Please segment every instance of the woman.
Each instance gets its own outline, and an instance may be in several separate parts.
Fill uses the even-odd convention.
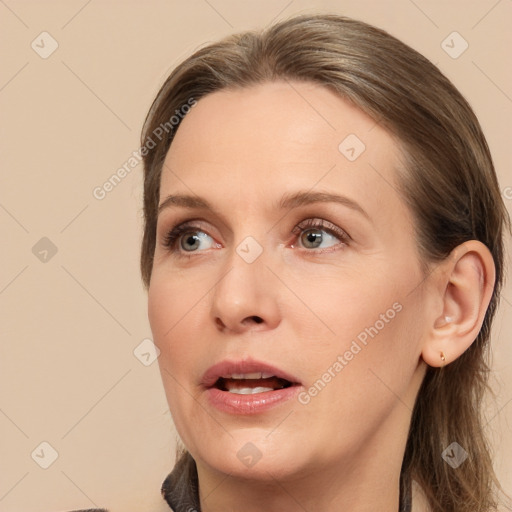
[[[399,511],[468,512],[497,510],[500,487],[494,472],[479,410],[489,370],[486,361],[490,330],[503,280],[503,231],[511,228],[486,142],[474,113],[459,92],[429,61],[387,33],[361,22],[333,15],[298,16],[259,32],[247,32],[204,47],[180,64],[167,79],[150,109],[143,132],[145,222],[141,262],[143,281],[148,290],[148,312],[170,410],[184,446],[161,492],[173,511]]]

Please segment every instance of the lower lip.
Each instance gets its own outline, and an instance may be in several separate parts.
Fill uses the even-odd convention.
[[[301,386],[295,385],[280,390],[270,391],[254,394],[238,394],[222,391],[214,387],[207,389],[207,395],[210,402],[213,406],[220,410],[231,414],[246,415],[256,414],[264,412],[295,397],[301,388]]]

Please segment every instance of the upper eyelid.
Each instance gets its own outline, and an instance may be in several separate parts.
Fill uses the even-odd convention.
[[[190,205],[177,205],[165,206],[165,201],[160,205],[161,209],[157,219],[157,225],[161,223],[170,224],[166,220],[169,214],[174,212],[171,218],[177,217],[183,219],[184,223],[189,219],[212,218],[223,229],[232,236],[233,232],[229,224],[229,219],[216,210],[209,207],[201,207]],[[308,218],[322,218],[322,216],[337,216],[337,209],[333,209],[337,202],[325,201],[312,201],[302,205],[294,205],[283,215],[279,215],[277,219],[272,220],[267,233],[275,229],[280,223],[280,221],[291,215],[295,218],[299,217]],[[350,208],[346,208],[346,213],[351,217],[356,209]],[[364,218],[368,218],[365,214]]]
[[[215,226],[215,224],[219,224],[220,228],[230,234],[232,234],[232,230],[226,222],[223,217],[219,216],[214,212],[208,212],[202,213],[198,212],[195,214],[185,209],[175,216],[167,217],[166,214],[166,210],[164,209],[157,219],[157,231],[159,231],[159,225],[162,225],[162,230],[166,233],[183,224],[196,223],[202,225]],[[207,220],[207,217],[214,219],[211,221]],[[214,227],[215,230],[219,231],[219,227]]]
[[[342,228],[338,226],[334,223],[320,217],[309,217],[297,223],[292,230],[292,232],[296,229],[300,229],[304,230],[308,228],[313,229],[315,228],[330,231],[339,232],[340,237],[342,233],[345,237],[350,238],[347,232]],[[302,225],[306,222],[305,226]]]
[[[332,222],[317,216],[310,216],[298,222],[293,226],[292,231],[299,228],[304,229],[309,228],[317,228],[330,229],[334,231],[339,231],[343,233],[348,237],[348,233],[342,228]],[[204,226],[204,223],[211,224],[199,218],[192,218],[173,223],[171,228],[166,227],[162,228],[165,234],[183,226],[190,226],[191,229],[200,228],[197,230],[203,230]],[[313,225],[302,227],[303,224],[308,222]]]

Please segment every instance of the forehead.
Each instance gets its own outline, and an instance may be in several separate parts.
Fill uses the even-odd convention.
[[[229,201],[232,206],[247,209],[260,202],[277,203],[284,193],[293,193],[296,189],[328,190],[354,197],[363,202],[378,216],[377,203],[388,202],[389,206],[400,201],[396,183],[396,168],[400,160],[399,149],[393,137],[362,111],[323,86],[311,83],[287,82],[273,82],[235,90],[223,90],[208,95],[198,101],[181,123],[166,158],[161,180],[161,198],[171,193],[194,194],[210,198],[212,203]],[[388,207],[390,215],[404,213],[394,212]]]
[[[286,149],[293,151],[285,157],[315,156],[310,149],[327,150],[327,156],[334,158],[340,156],[339,144],[350,134],[357,136],[364,145],[367,154],[377,151],[376,143],[380,145],[379,153],[394,145],[391,137],[368,116],[356,107],[321,85],[307,82],[287,82],[280,81],[264,83],[241,89],[217,91],[202,98],[183,120],[173,141],[170,152],[173,158],[179,156],[182,145],[186,143],[188,152],[191,146],[200,145],[201,157],[209,156],[213,160],[223,151],[234,156],[239,154],[238,148],[245,148],[244,158],[251,160],[272,153],[273,158],[277,157],[275,149],[280,149],[283,154]],[[265,153],[261,153],[259,144],[265,144]],[[195,156],[189,153],[186,159],[191,160]]]

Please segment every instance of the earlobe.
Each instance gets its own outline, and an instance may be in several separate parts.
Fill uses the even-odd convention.
[[[488,307],[492,296],[495,280],[495,267],[492,255],[487,247],[479,241],[471,240],[460,245],[453,250],[449,258],[442,264],[445,268],[435,276],[439,284],[432,293],[439,293],[442,306],[442,314],[436,313],[431,320],[431,326],[426,335],[422,351],[422,358],[429,366],[441,367],[452,362],[468,349],[478,336]]]

